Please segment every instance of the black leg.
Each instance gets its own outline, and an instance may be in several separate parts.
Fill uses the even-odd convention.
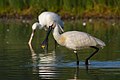
[[[77,52],[78,51],[74,51],[74,52],[76,55],[76,61],[78,67],[79,65],[79,58]]]
[[[56,40],[54,40],[55,44],[55,49],[56,51],[57,44]]]
[[[96,46],[92,46],[90,47],[96,49],[95,52],[93,52],[87,59],[86,57],[85,65],[88,65],[88,60],[99,51],[99,48],[95,47]]]
[[[46,48],[47,52],[48,50],[49,42],[48,44],[49,40],[49,37],[47,40]]]

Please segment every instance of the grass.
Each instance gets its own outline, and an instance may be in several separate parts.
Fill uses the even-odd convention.
[[[41,12],[46,11],[52,11],[58,13],[64,17],[76,16],[79,17],[95,17],[112,18],[110,17],[116,18],[120,16],[120,0],[0,0],[0,14],[1,18],[3,16],[25,16],[32,15],[34,18],[34,16],[38,16]]]

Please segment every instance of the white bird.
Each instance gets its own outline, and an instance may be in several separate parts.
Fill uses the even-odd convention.
[[[39,23],[38,22],[36,22],[32,25],[32,33],[31,33],[31,36],[28,43],[29,45],[31,45],[31,41],[32,41],[35,31],[38,27],[39,29],[43,29],[44,28],[45,30],[48,30],[48,28],[52,27],[53,26],[53,23],[56,23],[57,26],[59,23],[60,27],[62,27],[63,28],[64,25],[63,25],[63,21],[61,20],[60,16],[57,14],[53,12],[43,12],[38,16]],[[47,37],[48,38],[49,35]],[[47,42],[48,43],[48,42]],[[48,44],[47,45],[48,45]]]
[[[99,39],[96,38],[87,33],[78,31],[71,31],[65,32],[61,34],[59,32],[60,30],[64,30],[62,28],[57,25],[54,29],[53,32],[54,39],[56,40],[59,45],[64,46],[70,49],[74,50],[74,52],[76,55],[77,61],[77,65],[79,65],[79,61],[77,51],[82,49],[89,48],[94,48],[96,51],[91,54],[88,58],[86,58],[85,64],[88,65],[88,60],[95,54],[99,51],[99,48],[105,46],[105,43]]]

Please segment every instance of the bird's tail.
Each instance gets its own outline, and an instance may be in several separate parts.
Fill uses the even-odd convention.
[[[97,42],[97,46],[104,48],[103,47],[107,45],[101,40],[94,37],[95,41]]]

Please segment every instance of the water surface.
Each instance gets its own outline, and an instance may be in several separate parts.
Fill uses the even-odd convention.
[[[17,21],[15,20],[11,21],[1,20],[0,23],[0,74],[0,80],[34,80],[49,79],[56,80],[54,79],[66,80],[66,79],[70,80],[74,80],[78,79],[83,80],[114,80],[112,79],[119,80],[120,78],[120,24],[118,20],[94,20],[91,22],[87,21],[87,25],[86,26],[82,26],[82,20],[70,21],[65,21],[65,31],[72,30],[84,31],[102,40],[106,43],[106,46],[102,49],[94,56],[92,57],[90,61],[90,65],[88,66],[88,70],[86,70],[86,67],[84,63],[85,59],[94,51],[94,49],[90,49],[84,50],[79,51],[79,58],[80,64],[79,69],[76,65],[76,58],[74,53],[73,55],[73,51],[66,48],[58,45],[56,51],[54,47],[54,42],[52,34],[50,35],[49,40],[49,49],[48,53],[44,53],[46,52],[40,47],[41,42],[44,40],[46,32],[43,30],[36,30],[34,38],[30,47],[27,43],[29,39],[31,32],[31,26],[34,21],[27,22]]]

